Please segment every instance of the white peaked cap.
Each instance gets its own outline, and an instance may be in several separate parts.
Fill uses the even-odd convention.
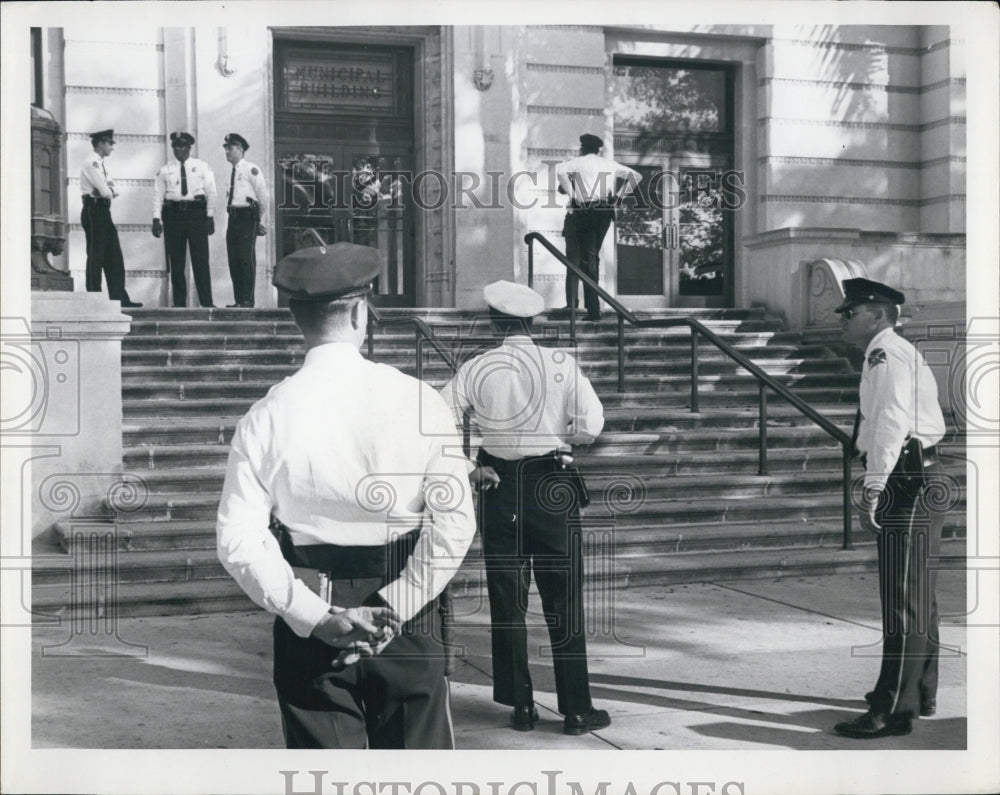
[[[491,283],[485,287],[483,293],[487,304],[495,310],[512,316],[525,318],[535,316],[544,311],[545,305],[544,300],[541,295],[529,287],[522,284],[502,280]]]

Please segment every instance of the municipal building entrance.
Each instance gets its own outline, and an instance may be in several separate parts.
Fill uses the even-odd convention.
[[[382,306],[414,306],[416,293],[414,212],[405,187],[414,166],[414,125],[413,52],[407,48],[275,40],[275,192],[277,257],[319,242],[309,229],[315,230],[324,243],[347,241],[378,248],[383,266],[375,284],[375,304]]]

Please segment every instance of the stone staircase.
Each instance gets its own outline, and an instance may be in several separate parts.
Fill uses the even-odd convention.
[[[687,329],[627,330],[626,392],[617,393],[616,323],[609,318],[600,324],[578,323],[577,357],[605,404],[606,427],[598,441],[576,455],[594,498],[584,517],[588,550],[588,583],[625,585],[871,569],[874,565],[874,545],[857,529],[855,549],[841,550],[840,445],[772,393],[769,397],[767,475],[758,475],[757,383],[709,344],[700,345],[699,412],[690,413],[689,336]],[[57,525],[58,554],[40,557],[33,571],[33,609],[41,614],[112,611],[121,616],[241,610],[252,606],[215,558],[214,523],[230,440],[237,420],[272,384],[295,372],[303,358],[301,339],[286,310],[149,310],[133,310],[133,326],[122,347],[124,484],[104,523]],[[856,405],[857,376],[834,345],[809,343],[757,310],[664,310],[650,315],[693,315],[849,433]],[[417,311],[460,356],[480,346],[466,338],[488,331],[482,316],[453,310]],[[415,345],[412,325],[380,326],[375,335],[374,358],[414,373]],[[477,540],[454,584],[459,590],[482,587],[482,560]],[[956,555],[965,533],[964,494],[959,494],[944,533]],[[569,345],[569,322],[542,317],[535,335],[545,343]],[[451,373],[436,352],[426,350],[423,378],[440,387]],[[961,437],[952,433],[944,449],[952,450],[951,471],[959,485],[965,484]],[[407,310],[382,310],[388,320],[407,317]]]

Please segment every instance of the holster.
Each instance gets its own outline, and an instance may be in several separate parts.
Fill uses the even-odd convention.
[[[907,494],[914,496],[918,494],[926,482],[925,465],[924,467],[925,452],[919,438],[911,437],[905,442],[890,478]]]

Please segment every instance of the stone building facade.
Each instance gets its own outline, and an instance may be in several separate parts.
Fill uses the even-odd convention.
[[[804,265],[823,257],[861,261],[870,277],[897,284],[916,304],[960,304],[965,298],[965,61],[962,44],[947,26],[732,25],[666,26],[568,25],[284,28],[252,24],[225,28],[46,28],[35,47],[45,105],[64,129],[68,247],[52,263],[71,273],[82,290],[85,258],[78,175],[93,130],[114,127],[118,144],[110,162],[122,194],[114,205],[132,297],[153,306],[169,304],[163,243],[150,235],[153,177],[170,156],[169,132],[186,129],[198,139],[192,154],[210,163],[223,193],[229,171],[221,144],[226,133],[239,132],[252,144],[246,158],[261,166],[275,193],[266,236],[258,242],[257,306],[279,303],[269,280],[274,261],[306,241],[301,230],[316,227],[325,239],[352,239],[380,247],[385,262],[378,290],[385,305],[478,308],[483,284],[496,278],[527,281],[526,232],[539,231],[561,248],[565,198],[555,192],[554,163],[576,154],[578,135],[591,131],[606,140],[605,153],[640,170],[646,176],[634,202],[622,208],[601,253],[601,283],[632,308],[765,305],[795,328],[817,322],[810,304],[835,287]],[[563,305],[563,268],[553,257],[536,250],[534,282],[552,308]],[[230,303],[224,221],[210,243],[216,304]],[[368,205],[351,204],[364,171],[382,198]]]

